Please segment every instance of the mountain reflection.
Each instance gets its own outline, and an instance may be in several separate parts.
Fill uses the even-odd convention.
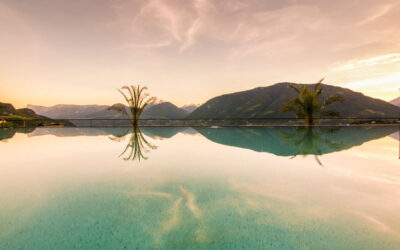
[[[221,128],[196,128],[196,130],[208,139],[216,143],[231,146],[253,150],[259,152],[265,152],[274,154],[280,156],[289,156],[294,157],[300,155],[314,155],[316,156],[344,150],[360,145],[371,140],[382,138],[396,132],[398,128],[394,127],[357,127],[327,128],[321,127],[307,128],[285,127],[225,127]]]
[[[35,129],[28,134],[29,137],[38,136],[49,135],[53,135],[59,137],[65,137],[88,136],[106,136],[110,135],[118,137],[122,135],[126,134],[129,129],[132,131],[131,127],[104,127],[82,128],[76,127],[50,128],[42,127]],[[140,127],[140,131],[144,134],[154,139],[161,139],[170,138],[181,132],[188,133],[198,133],[192,129],[183,127]]]
[[[123,133],[119,135],[114,135],[110,136],[111,140],[120,142],[126,140],[126,137],[129,137],[128,143],[125,148],[123,152],[119,155],[126,161],[131,160],[137,160],[139,161],[143,159],[145,160],[148,159],[144,154],[150,151],[150,149],[154,150],[158,147],[154,145],[148,141],[146,139],[141,132],[139,127],[131,127]]]
[[[194,128],[182,127],[154,127],[130,128],[58,128],[14,129],[0,129],[0,141],[5,141],[14,137],[16,133],[26,133],[28,137],[50,135],[61,137],[90,136],[108,136],[115,141],[123,141],[129,139],[122,155],[124,160],[137,160],[146,159],[144,154],[150,150],[157,148],[147,141],[144,135],[153,139],[168,139],[174,137],[177,133],[192,134],[200,134],[215,143],[263,152],[271,153],[280,156],[292,157],[312,155],[317,156],[349,149],[362,144],[366,142],[388,136],[392,136],[398,140],[398,127],[376,127],[337,127],[333,128],[323,127],[306,128],[286,127],[223,127],[219,128],[201,127]],[[319,158],[315,159],[320,163]]]
[[[34,128],[0,128],[0,141],[5,142],[9,139],[13,138],[16,134],[17,133],[21,133],[28,134],[34,131]]]

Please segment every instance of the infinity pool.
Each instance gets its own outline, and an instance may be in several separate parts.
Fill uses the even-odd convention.
[[[154,248],[183,249],[400,249],[400,171],[398,127],[301,128],[277,127],[273,128],[142,128],[138,130],[123,128],[40,128],[29,130],[0,130],[0,249],[141,249]]]

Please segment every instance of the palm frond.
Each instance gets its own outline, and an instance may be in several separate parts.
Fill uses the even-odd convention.
[[[320,79],[318,83],[317,82],[314,88],[314,92],[316,92],[319,88],[320,86],[323,82],[325,78],[321,78],[323,79]]]
[[[323,167],[323,165],[318,156],[316,155],[314,155],[314,158],[321,167]]]
[[[338,95],[333,95],[335,96],[331,96],[324,101],[324,105],[322,106],[327,106],[336,102],[344,103],[344,99],[343,97]]]
[[[334,110],[325,110],[320,113],[320,117],[340,117],[340,113]]]
[[[127,103],[129,108],[130,114],[124,110],[116,107],[112,107],[112,109],[122,113],[127,116],[131,120],[132,126],[138,126],[138,122],[143,111],[146,106],[151,102],[155,100],[155,98],[153,97],[149,97],[149,94],[144,91],[147,90],[147,87],[141,87],[140,85],[134,86],[136,85],[132,85],[129,87],[124,85],[121,89],[117,89],[123,96]],[[124,89],[128,93],[130,97],[126,96],[128,95],[123,92]]]
[[[129,104],[130,103],[130,99],[126,96],[124,92],[119,89],[117,89],[123,96],[127,103]]]
[[[280,113],[297,112],[297,111],[302,105],[302,101],[297,98],[291,98],[293,99],[289,99],[282,107],[280,111]]]
[[[126,116],[128,119],[132,119],[131,118],[127,111],[126,110],[125,106],[121,104],[115,104],[111,106],[107,109],[110,110],[111,110],[119,112]]]
[[[305,86],[300,89],[292,85],[289,86],[295,90],[298,95],[296,98],[291,98],[285,103],[283,105],[279,113],[295,113],[297,118],[303,118],[307,125],[314,125],[315,117],[328,115],[331,116],[339,116],[339,114],[332,110],[325,111],[325,107],[335,102],[342,102],[343,104],[344,99],[337,96],[333,96],[329,97],[326,101],[322,102],[321,98],[323,95],[323,89],[320,87],[324,80],[323,77],[319,82],[315,84],[314,89],[312,90]]]
[[[290,89],[291,88],[299,94],[300,94],[300,90],[296,87],[292,85],[289,85]]]

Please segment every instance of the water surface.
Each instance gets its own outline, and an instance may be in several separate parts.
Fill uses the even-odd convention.
[[[400,173],[398,129],[391,127],[351,128],[319,128],[315,129],[273,128],[141,128],[139,132],[122,128],[41,128],[29,130],[0,130],[0,249],[62,249],[185,248],[228,249],[245,248],[290,249],[400,249]]]

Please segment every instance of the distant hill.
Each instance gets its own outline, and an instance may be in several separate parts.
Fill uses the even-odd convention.
[[[180,108],[173,104],[169,102],[165,102],[155,105],[154,105],[144,110],[143,115],[142,113],[142,118],[151,118],[170,119],[181,119],[185,118],[188,113],[186,110]]]
[[[187,113],[185,110],[179,108],[175,105],[169,102],[162,102],[164,103],[152,104],[146,107],[142,114],[141,118],[148,119],[182,119],[186,117]],[[107,108],[97,112],[88,115],[82,118],[98,118],[113,119],[117,119],[126,118],[120,113],[112,110],[108,110],[108,105]],[[124,105],[128,111],[129,110],[127,106]]]
[[[396,106],[400,107],[400,97],[399,97],[395,99],[391,101],[390,102],[390,103]]]
[[[56,106],[47,107],[35,105],[28,105],[27,107],[32,110],[41,115],[49,117],[54,119],[65,118],[87,118],[91,114],[102,111],[107,109],[109,107],[106,105],[74,105],[64,104],[54,105]]]
[[[211,99],[189,114],[187,118],[193,119],[218,118],[257,118],[280,117],[294,117],[294,114],[280,114],[280,110],[283,104],[289,99],[297,95],[289,85],[300,87],[306,86],[312,89],[316,84],[309,84],[279,83],[271,86],[255,88],[251,90],[222,95]],[[400,110],[399,108],[385,101],[368,97],[360,93],[347,89],[330,85],[322,84],[323,93],[322,98],[335,94],[343,97],[345,101],[344,104],[336,103],[329,106],[331,108],[338,111],[344,117],[397,117]]]
[[[70,126],[74,125],[68,121],[62,120],[57,120],[49,118],[48,117],[36,114],[33,110],[26,108],[19,109],[15,109],[13,105],[8,103],[0,103],[0,119],[5,120],[12,123],[16,126],[23,126],[24,124],[27,126],[50,126],[57,125]]]
[[[107,109],[111,106],[103,105],[56,105],[51,107],[47,107],[32,105],[28,105],[28,109],[29,108],[33,110],[39,114],[47,116],[53,118],[65,118],[74,119],[85,118],[118,119],[125,118],[121,113]],[[160,102],[162,103],[149,104],[143,112],[142,118],[153,119],[180,119],[185,118],[188,112],[184,110],[169,102]]]

